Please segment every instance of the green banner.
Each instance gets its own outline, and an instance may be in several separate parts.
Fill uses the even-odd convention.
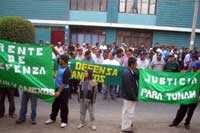
[[[121,85],[121,76],[123,72],[124,68],[120,66],[108,65],[101,65],[87,62],[83,61],[75,60],[70,60],[70,68],[72,72],[72,77],[70,78],[77,79],[78,79],[82,80],[84,77],[84,71],[88,69],[93,70],[93,77],[97,82],[102,83],[113,85]]]
[[[158,72],[147,70],[140,70],[139,89],[139,100],[145,102],[157,102],[161,103],[178,104],[186,104],[195,103],[197,102],[199,97],[200,81],[200,73],[198,72],[175,73]]]
[[[53,75],[52,56],[52,48],[49,46],[41,46],[29,44],[22,44],[5,41],[0,40],[0,87],[4,87],[17,88],[24,91],[30,92],[35,94],[42,99],[47,102],[51,102],[53,101],[55,92],[54,87]]]

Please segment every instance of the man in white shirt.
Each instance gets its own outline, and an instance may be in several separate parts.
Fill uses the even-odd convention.
[[[140,56],[137,60],[138,69],[148,69],[149,68],[149,64],[150,64],[148,59],[146,57],[146,52],[142,51],[140,54]]]
[[[111,99],[114,100],[115,96],[115,87],[111,85],[107,85],[105,84],[104,83],[102,92],[104,96],[104,99],[107,99],[108,91],[110,92]],[[104,60],[103,63],[103,64],[108,65],[113,65],[120,66],[119,62],[114,59],[113,57],[113,53],[110,51],[108,54],[108,59]]]
[[[94,59],[96,55],[96,50],[97,50],[96,46],[92,46],[91,52],[91,56],[93,60],[94,60]]]
[[[186,55],[184,59],[184,68],[187,69],[188,69],[191,62],[192,61],[191,56],[192,51],[191,51],[187,54]]]
[[[94,62],[97,64],[102,64],[104,60],[103,56],[101,54],[101,50],[97,49],[94,57],[93,58]]]
[[[156,56],[156,58],[152,60],[151,65],[150,63],[150,68],[155,71],[164,71],[165,62],[163,58],[162,60],[162,54],[161,53],[157,53]]]
[[[78,48],[77,50],[77,54],[76,59],[79,60],[83,60],[84,58],[83,49],[82,48]]]
[[[117,62],[118,61],[121,66],[122,66],[123,61],[122,63],[123,59],[123,51],[120,47],[118,50],[117,48],[116,54],[114,58]]]

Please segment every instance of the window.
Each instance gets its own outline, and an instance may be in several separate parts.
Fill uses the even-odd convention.
[[[71,10],[79,10],[94,11],[103,11],[103,12],[107,10],[107,0],[70,0],[71,4],[70,2],[70,6]]]
[[[149,2],[149,0],[142,0],[142,2],[141,7],[142,5],[141,10],[141,14],[148,14]]]
[[[71,42],[76,42],[77,40],[77,34],[72,34],[71,37]]]
[[[126,11],[128,13],[132,13],[133,5],[133,0],[127,0],[127,4]]]
[[[126,0],[120,0],[120,10],[119,8],[120,12],[125,12],[126,4]]]
[[[140,31],[134,31],[136,30],[130,31],[131,30],[127,31],[126,30],[124,31],[118,31],[117,34],[117,44],[125,43],[128,47],[138,47],[142,45],[142,44],[146,45],[144,46],[150,48],[152,46],[152,42],[153,34],[152,32]]]
[[[92,6],[91,6],[93,2],[93,0],[85,0],[85,6],[85,10],[90,10],[88,11],[92,10]],[[84,0],[83,0],[83,1],[84,1]]]
[[[100,3],[100,8],[101,6],[100,10],[102,11],[106,11],[107,9],[107,0],[101,0]]]
[[[120,12],[130,13],[141,14],[155,14],[156,12],[156,4],[157,0],[120,0],[120,4],[119,9]]]
[[[93,11],[99,11],[100,9],[100,0],[93,0]]]
[[[85,0],[77,0],[78,5],[77,3],[78,7],[76,8],[79,10],[84,10],[85,8]],[[70,0],[72,1],[74,0]]]
[[[151,0],[150,3],[150,14],[155,14],[156,10],[156,0]]]
[[[97,43],[102,44],[104,41],[105,43],[105,33],[104,29],[91,27],[71,27],[71,32],[70,30],[71,35],[70,39],[72,43],[78,43],[82,45],[84,43],[86,43],[93,44],[93,45]]]
[[[71,5],[71,9],[73,9],[73,10],[77,8],[77,0],[71,0],[70,7]]]

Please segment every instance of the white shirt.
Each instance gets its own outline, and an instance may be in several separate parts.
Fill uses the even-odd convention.
[[[184,66],[189,66],[187,65],[191,62],[191,58],[189,53],[185,56],[184,61]]]
[[[107,46],[105,45],[100,45],[99,49],[102,50],[107,50]]]
[[[117,57],[117,55],[115,55],[114,59],[119,62],[120,65],[122,65],[122,63],[123,57],[119,57],[121,58]]]
[[[64,50],[62,46],[58,47],[59,46],[56,46],[54,47],[57,52],[61,55],[64,54]],[[53,59],[57,58],[56,57],[56,56],[53,52],[52,55]]]
[[[164,70],[165,62],[162,58],[159,62],[156,58],[155,60],[152,60],[151,65],[150,65],[152,70],[157,71],[163,71]]]
[[[149,61],[150,60],[146,59],[142,61],[139,57],[137,60],[138,69],[148,69],[149,67]]]
[[[97,64],[102,64],[104,60],[103,56],[101,54],[100,57],[97,57],[96,54],[93,58],[94,62]]]
[[[114,59],[113,60],[107,59],[103,61],[103,64],[108,65],[113,65],[120,66],[119,62]]]
[[[81,61],[82,59],[83,61],[84,57],[83,55],[78,55],[77,54],[76,59]]]

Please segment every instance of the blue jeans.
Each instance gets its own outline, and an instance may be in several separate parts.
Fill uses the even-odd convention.
[[[19,115],[19,119],[22,120],[26,120],[27,106],[29,100],[30,98],[31,104],[31,120],[34,121],[36,120],[36,116],[37,104],[37,97],[33,94],[27,92],[23,92],[22,97],[21,103],[21,107]]]
[[[104,96],[107,96],[109,92],[110,94],[110,96],[113,97],[115,96],[115,87],[111,85],[109,85],[103,84],[103,87],[102,92]]]

